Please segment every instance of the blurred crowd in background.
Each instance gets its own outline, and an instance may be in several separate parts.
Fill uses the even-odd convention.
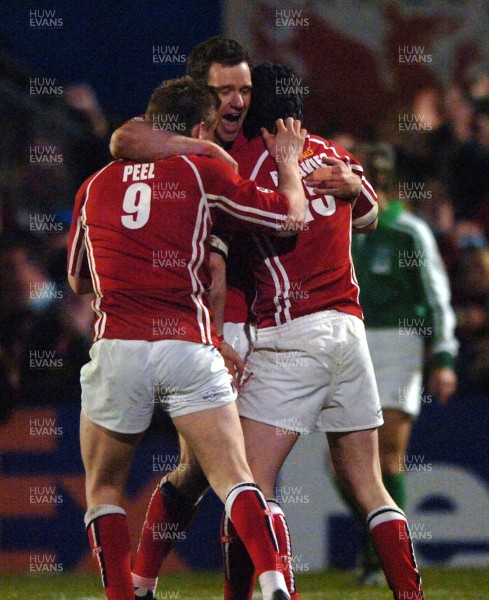
[[[108,145],[111,132],[120,123],[114,123],[101,111],[95,90],[86,84],[73,84],[57,90],[49,90],[49,82],[33,82],[28,73],[2,55],[0,130],[3,148],[0,161],[0,420],[6,421],[13,408],[21,406],[80,402],[79,370],[87,360],[91,342],[92,296],[76,297],[66,285],[66,248],[72,207],[76,190],[87,177],[110,160]],[[453,306],[457,316],[457,336],[461,344],[457,368],[460,395],[488,392],[489,384],[489,67],[475,70],[465,86],[421,89],[410,106],[387,107],[385,117],[370,139],[357,139],[345,131],[321,131],[312,123],[306,123],[314,132],[335,140],[359,157],[367,169],[370,149],[383,145],[392,172],[390,196],[405,201],[408,208],[424,219],[434,232],[451,281]],[[37,84],[36,95],[28,88]]]

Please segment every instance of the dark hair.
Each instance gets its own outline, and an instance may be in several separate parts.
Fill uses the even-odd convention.
[[[250,63],[250,59],[248,53],[244,48],[237,40],[220,36],[215,36],[196,45],[188,56],[187,67],[187,74],[197,81],[206,84],[209,69],[212,63],[218,63],[227,66],[234,66],[243,62]]]
[[[178,79],[170,80],[164,82],[154,90],[149,102],[146,113],[146,120],[153,123],[154,127],[190,136],[193,126],[203,121],[208,129],[213,125],[219,105],[219,99],[216,93],[209,88],[196,82],[189,76]]]
[[[301,87],[295,83],[300,80],[293,71],[284,65],[269,63],[265,63],[252,68],[252,81],[253,91],[249,109],[243,125],[243,132],[248,139],[258,136],[262,127],[266,127],[270,131],[274,131],[276,119],[291,117],[303,120],[303,101]]]

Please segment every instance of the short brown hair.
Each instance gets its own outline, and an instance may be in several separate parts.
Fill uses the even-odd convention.
[[[187,67],[187,74],[195,80],[206,84],[209,68],[214,63],[218,63],[229,67],[237,65],[243,62],[250,64],[250,59],[248,53],[245,49],[236,39],[219,36],[214,36],[196,45],[188,56]]]
[[[184,135],[190,136],[192,127],[197,124],[203,122],[210,129],[216,120],[216,112],[219,107],[219,99],[216,93],[207,87],[194,81],[191,77],[186,76],[179,79],[169,80],[164,82],[154,90],[149,102],[146,113],[146,120],[156,127]]]

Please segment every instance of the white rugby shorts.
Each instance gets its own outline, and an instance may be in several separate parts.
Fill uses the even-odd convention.
[[[243,323],[225,322],[223,326],[223,333],[225,341],[232,346],[243,360],[246,360],[252,350],[253,342],[256,336],[256,327],[248,323]]]
[[[155,406],[160,405],[173,418],[221,406],[233,402],[236,398],[236,394],[230,383],[231,379],[220,353],[214,346],[185,341],[165,340],[152,342],[137,340],[101,339],[94,343],[90,351],[90,361],[81,368],[82,411],[92,421],[112,431],[134,434],[145,431],[149,426]]]
[[[280,326],[258,329],[257,338],[247,364],[250,376],[240,391],[237,403],[239,415],[280,428],[305,434],[313,431],[334,432],[346,432],[379,427],[383,423],[382,414],[372,365],[368,349],[363,322],[357,317],[336,311],[328,310],[298,318]]]
[[[366,333],[377,382],[382,409],[398,410],[414,417],[420,413],[422,394],[423,338],[418,335],[400,335],[399,328],[368,328]],[[430,396],[425,396],[426,402],[431,400]]]

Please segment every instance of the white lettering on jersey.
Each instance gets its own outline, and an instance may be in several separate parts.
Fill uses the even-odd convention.
[[[144,163],[140,164],[138,163],[136,164],[129,164],[124,167],[123,176],[123,182],[127,182],[129,177],[134,181],[139,181],[154,178],[154,163]]]

